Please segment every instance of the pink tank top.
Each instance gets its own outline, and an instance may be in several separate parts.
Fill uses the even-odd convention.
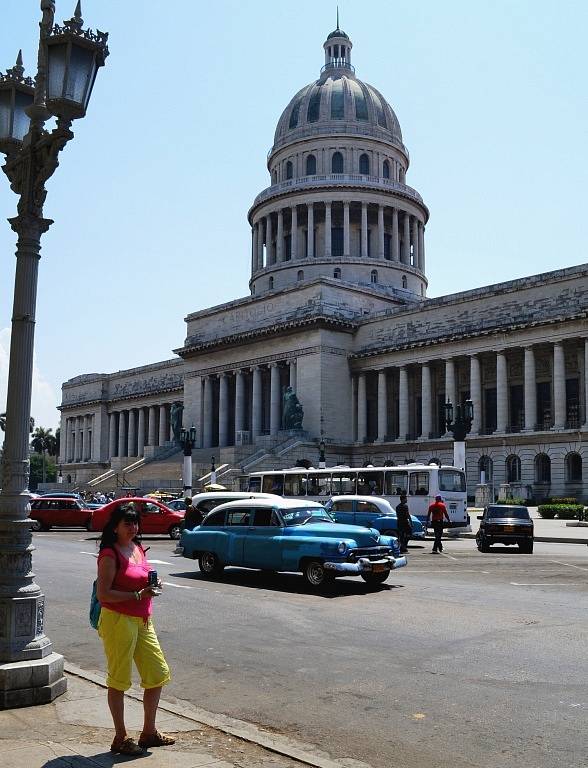
[[[115,562],[117,569],[112,586],[114,590],[133,592],[140,590],[148,586],[148,573],[152,569],[147,562],[144,550],[139,546],[142,558],[142,562],[138,564],[131,562],[121,554],[120,549],[115,553],[113,548],[107,547],[100,551],[98,557],[98,565],[103,557],[111,557]],[[102,607],[127,615],[146,619],[152,614],[152,597],[145,597],[138,602],[134,595],[130,595],[130,600],[112,603],[103,602]]]

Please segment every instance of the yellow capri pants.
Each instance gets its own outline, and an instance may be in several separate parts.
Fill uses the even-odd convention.
[[[145,689],[161,687],[170,681],[170,671],[162,652],[151,618],[146,621],[142,618],[130,616],[102,607],[99,621],[98,632],[103,642],[107,663],[107,686],[122,691],[128,690],[132,684],[132,662],[134,661],[141,679],[141,687]]]

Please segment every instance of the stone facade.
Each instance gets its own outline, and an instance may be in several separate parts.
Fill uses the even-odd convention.
[[[109,469],[133,468],[167,448],[172,456],[169,410],[173,402],[182,402],[184,427],[196,426],[200,461],[214,449],[218,461],[250,468],[293,465],[298,458],[318,459],[316,443],[324,438],[329,462],[452,461],[452,444],[443,424],[443,403],[473,399],[474,420],[467,448],[468,485],[471,495],[483,469],[496,494],[505,481],[517,495],[540,497],[556,495],[587,497],[583,472],[588,414],[588,264],[433,299],[426,299],[425,230],[429,212],[418,192],[405,184],[410,161],[396,116],[379,92],[354,77],[349,37],[337,28],[325,42],[325,65],[318,80],[299,91],[282,113],[268,161],[271,185],[257,196],[247,216],[252,227],[250,296],[188,315],[185,340],[174,359],[127,371],[79,376],[63,384],[61,463],[73,482],[82,483]],[[283,396],[290,385],[304,407],[303,433],[297,437],[283,431]]]

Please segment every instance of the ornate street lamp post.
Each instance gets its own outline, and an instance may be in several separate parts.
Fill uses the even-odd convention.
[[[211,464],[210,481],[210,485],[216,484],[217,483],[217,479],[215,461],[215,455],[211,456]]]
[[[71,122],[85,114],[98,68],[103,65],[108,52],[107,34],[84,29],[79,2],[72,18],[61,26],[54,24],[55,5],[53,0],[42,0],[37,74],[34,82],[25,76],[20,52],[15,66],[0,77],[0,151],[7,156],[3,169],[9,180],[11,188],[18,196],[17,216],[8,221],[18,236],[7,399],[6,431],[2,464],[2,491],[0,495],[0,709],[46,703],[65,691],[66,680],[63,674],[63,656],[53,653],[51,641],[44,633],[44,596],[35,581],[32,566],[32,540],[29,515],[29,437],[36,296],[41,235],[48,230],[53,221],[43,218],[43,206],[46,196],[45,183],[57,168],[59,153],[72,138]],[[57,126],[49,133],[43,125],[52,116],[57,118]]]
[[[183,448],[184,453],[183,468],[183,485],[184,499],[192,497],[192,450],[196,443],[196,428],[193,426],[189,429],[182,428],[180,432],[180,442]]]
[[[444,406],[446,427],[448,431],[452,433],[454,438],[454,466],[465,470],[465,444],[466,436],[470,431],[474,415],[473,402],[469,399],[462,405],[457,405],[454,412],[454,408],[451,402],[447,401]]]
[[[324,439],[321,439],[319,445],[319,469],[326,468],[325,451],[325,447],[326,448]]]

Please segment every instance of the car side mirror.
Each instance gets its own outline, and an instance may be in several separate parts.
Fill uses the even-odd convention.
[[[483,515],[478,515],[477,518],[478,520],[482,520],[483,519]]]

